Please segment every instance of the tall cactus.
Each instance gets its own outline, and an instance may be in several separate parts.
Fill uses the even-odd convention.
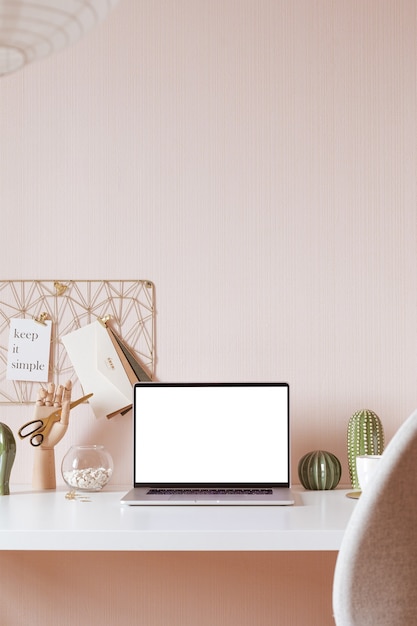
[[[384,433],[382,424],[380,418],[371,410],[364,409],[356,412],[349,420],[347,438],[349,472],[353,489],[359,489],[360,487],[356,467],[356,456],[365,454],[374,455],[381,455],[384,449]]]

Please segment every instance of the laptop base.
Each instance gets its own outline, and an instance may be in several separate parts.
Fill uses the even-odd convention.
[[[150,489],[147,487],[137,487],[132,489],[121,499],[121,503],[132,506],[173,506],[196,505],[227,506],[282,506],[294,504],[294,496],[289,488],[275,488],[271,489],[271,493],[265,494],[244,494],[240,492],[243,490],[236,490],[235,494],[227,493],[200,493],[191,495],[188,493],[163,493],[149,494]]]

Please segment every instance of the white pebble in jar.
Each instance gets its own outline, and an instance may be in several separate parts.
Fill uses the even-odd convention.
[[[100,490],[106,485],[110,478],[112,473],[111,469],[99,468],[85,468],[87,469],[63,471],[63,477],[66,483],[73,488],[93,490]]]

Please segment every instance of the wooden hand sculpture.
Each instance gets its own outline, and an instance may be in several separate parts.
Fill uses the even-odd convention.
[[[55,458],[54,447],[64,436],[68,428],[72,386],[71,381],[67,381],[64,386],[60,385],[56,389],[53,383],[49,384],[47,390],[41,388],[38,393],[33,419],[40,420],[47,418],[54,410],[62,408],[59,421],[54,422],[49,432],[45,436],[41,444],[34,448],[34,459],[32,483],[33,488],[39,490],[52,489],[56,488]]]

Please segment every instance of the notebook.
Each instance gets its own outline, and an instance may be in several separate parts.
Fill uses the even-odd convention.
[[[142,382],[134,385],[133,419],[134,425],[134,486],[120,501],[126,505],[289,505],[295,503],[290,488],[290,468],[289,387],[288,383],[176,383]]]

